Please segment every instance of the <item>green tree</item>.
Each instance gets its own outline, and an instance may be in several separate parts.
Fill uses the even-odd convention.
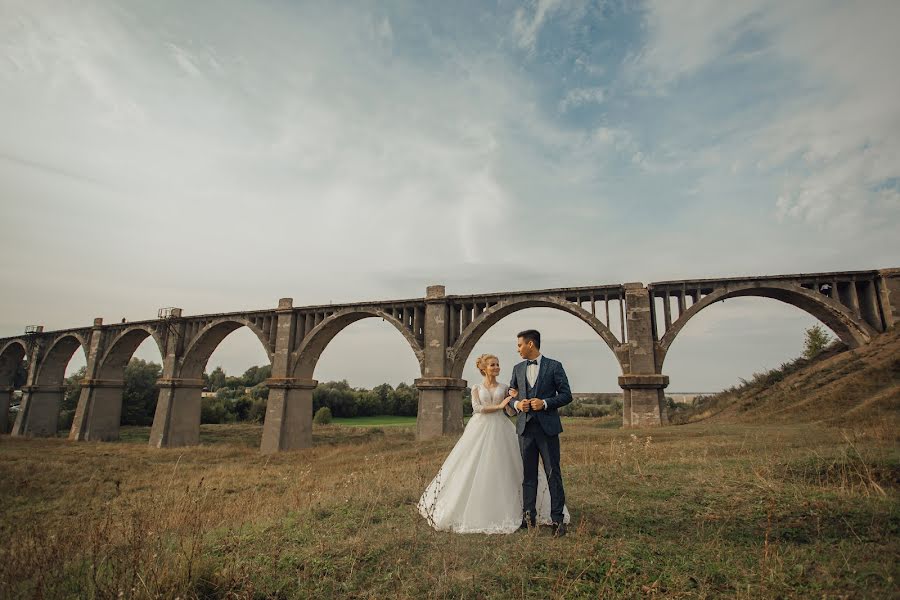
[[[217,366],[209,375],[209,383],[208,385],[209,391],[215,392],[216,391],[225,385],[226,375],[221,366]]]
[[[271,365],[264,365],[262,366],[255,366],[248,369],[241,378],[245,387],[253,387],[263,383],[267,379],[271,376]]]
[[[86,367],[82,367],[64,380],[65,393],[61,403],[58,421],[58,429],[65,430],[71,427],[81,390],[81,380],[85,378],[86,372]]]
[[[819,355],[827,346],[831,342],[831,338],[822,326],[817,324],[806,330],[805,335],[803,355],[806,359],[812,359]]]
[[[157,382],[163,372],[160,365],[154,362],[132,358],[126,367],[124,373],[123,406],[121,424],[148,426],[153,422],[158,394]]]

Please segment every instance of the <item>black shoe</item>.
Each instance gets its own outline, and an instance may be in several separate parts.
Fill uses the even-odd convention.
[[[525,529],[530,529],[536,527],[536,523],[535,518],[529,519],[529,512],[524,512],[521,524],[519,528],[520,530]]]
[[[566,525],[563,521],[559,523],[553,523],[553,537],[562,537],[566,535],[567,531]]]

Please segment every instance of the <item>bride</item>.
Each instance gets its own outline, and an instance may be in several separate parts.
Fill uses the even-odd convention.
[[[513,408],[506,406],[518,394],[496,380],[500,370],[498,357],[484,353],[475,363],[484,378],[483,383],[473,386],[471,396],[473,414],[459,440],[450,453],[436,476],[426,489],[418,503],[418,511],[434,529],[465,533],[513,533],[523,524],[522,504],[523,465],[515,427],[503,413],[516,414]],[[550,500],[545,473],[539,468],[537,523],[551,525]],[[565,522],[570,521],[567,510],[564,514]]]

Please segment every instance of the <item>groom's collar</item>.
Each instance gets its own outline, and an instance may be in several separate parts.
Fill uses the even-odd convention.
[[[537,366],[540,367],[542,358],[543,358],[542,354],[539,354],[535,359],[526,359],[526,366],[528,361],[529,360],[536,360],[537,362]]]

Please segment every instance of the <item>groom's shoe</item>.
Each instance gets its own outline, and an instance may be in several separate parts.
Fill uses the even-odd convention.
[[[530,518],[530,514],[527,511],[523,513],[523,517],[522,522],[519,529],[530,529],[536,527],[536,521],[534,517]]]
[[[553,537],[562,537],[566,535],[567,531],[566,525],[563,521],[559,523],[553,523]]]

